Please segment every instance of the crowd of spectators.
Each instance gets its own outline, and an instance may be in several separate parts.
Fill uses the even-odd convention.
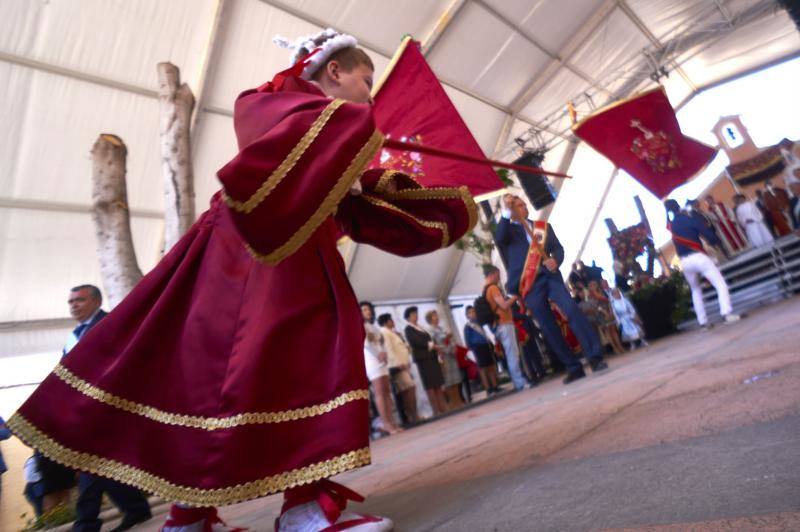
[[[569,278],[569,285],[572,296],[598,333],[602,345],[608,350],[616,354],[620,354],[626,351],[626,344],[629,351],[638,346],[646,346],[648,342],[644,338],[643,324],[634,307],[618,287],[611,288],[607,280],[588,273],[587,269],[581,268],[580,264],[576,263]]]
[[[685,213],[701,222],[713,232],[720,244],[704,243],[704,247],[714,255],[719,261],[729,259],[746,249],[755,248],[772,243],[774,240],[800,229],[800,181],[794,180],[789,182],[788,190],[775,185],[770,181],[766,181],[763,186],[755,190],[755,195],[751,197],[741,193],[734,195],[732,208],[717,200],[712,195],[707,195],[702,202],[695,200],[688,201],[683,209]]]

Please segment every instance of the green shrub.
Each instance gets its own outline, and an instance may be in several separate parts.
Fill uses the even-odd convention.
[[[50,529],[61,525],[73,522],[76,518],[75,510],[73,506],[62,503],[57,506],[48,512],[43,513],[40,517],[29,520],[22,532]]]

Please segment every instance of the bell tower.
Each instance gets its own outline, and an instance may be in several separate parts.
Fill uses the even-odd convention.
[[[725,151],[730,161],[730,165],[750,159],[760,153],[760,151],[753,142],[746,128],[742,123],[739,115],[721,117],[712,130],[719,142],[719,147]]]

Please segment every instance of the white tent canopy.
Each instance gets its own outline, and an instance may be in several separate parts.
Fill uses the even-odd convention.
[[[0,356],[38,352],[50,341],[47,330],[66,326],[66,289],[77,284],[100,281],[90,214],[90,148],[100,132],[118,134],[128,146],[128,193],[136,249],[141,267],[147,271],[158,261],[162,245],[163,193],[157,132],[156,63],[168,60],[178,65],[199,102],[193,138],[198,211],[202,211],[218,187],[214,173],[236,153],[230,112],[239,91],[261,84],[287,65],[288,53],[271,44],[273,34],[296,37],[330,26],[355,35],[373,58],[379,76],[406,32],[419,39],[432,66],[485,153],[511,159],[517,136],[550,150],[543,165],[550,170],[568,166],[569,119],[564,106],[571,100],[582,113],[655,84],[650,75],[662,68],[670,76],[660,78],[675,106],[712,85],[800,54],[800,36],[789,17],[772,1],[742,0],[339,0],[2,0],[0,8],[0,84],[4,89],[0,110],[0,270],[0,324],[4,339]],[[369,247],[350,244],[343,251],[358,296],[376,301],[439,300],[474,294],[483,282],[472,258],[452,248],[414,259],[399,259]],[[577,247],[589,227],[593,209],[582,209],[565,245]],[[591,193],[598,203],[611,170],[603,167]],[[584,172],[577,158],[569,173]]]

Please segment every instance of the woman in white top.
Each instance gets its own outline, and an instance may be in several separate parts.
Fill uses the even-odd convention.
[[[364,353],[367,375],[373,387],[375,405],[381,419],[384,431],[390,434],[394,434],[400,430],[395,421],[392,409],[392,401],[390,393],[390,387],[387,355],[384,345],[384,339],[379,329],[374,323],[375,317],[373,304],[367,302],[360,303],[365,329]]]

